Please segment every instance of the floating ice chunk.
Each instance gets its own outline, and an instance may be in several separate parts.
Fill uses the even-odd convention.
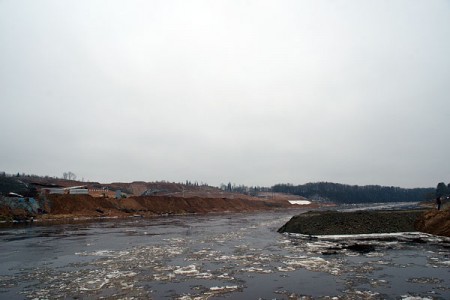
[[[164,250],[168,253],[166,254],[168,254],[173,256],[182,254],[183,252],[183,248],[179,247],[169,247]]]
[[[378,261],[374,261],[373,263],[381,265],[388,265],[392,262],[379,260]]]
[[[441,237],[437,237],[432,235],[419,232],[397,232],[393,233],[384,233],[362,234],[357,234],[335,235],[318,235],[314,236],[296,233],[284,233],[285,236],[308,240],[312,238],[322,241],[324,240],[329,241],[348,239],[351,240],[373,240],[389,238],[396,238],[400,240],[409,240],[419,238],[429,241],[438,242],[450,238]]]
[[[82,256],[112,256],[111,251],[107,250],[97,250],[99,251],[91,252],[76,252],[75,255]]]
[[[231,276],[227,273],[223,273],[225,274],[222,274],[216,277],[222,279],[227,279],[232,280],[235,278]]]
[[[293,259],[307,259],[310,257],[303,255],[299,256],[286,256],[286,258]]]
[[[280,240],[276,243],[281,244],[289,244],[292,242],[290,240],[286,239],[284,240]],[[284,234],[287,235],[289,235],[289,233]]]
[[[305,244],[309,247],[320,247],[324,248],[336,246],[336,243],[334,243],[327,241],[320,241],[312,243],[309,242]]]
[[[182,300],[202,300],[206,298],[199,296],[197,296],[184,295],[175,299]]]
[[[137,275],[137,273],[130,271],[114,271],[106,275],[106,278],[111,279],[115,278],[128,277],[132,277]]]
[[[122,251],[104,250],[96,250],[98,251],[90,252],[76,252],[75,255],[82,256],[97,256],[110,257],[114,257],[121,256],[129,254],[129,252],[127,251]]]
[[[355,257],[360,256],[360,253],[352,251],[348,251],[344,254],[346,254],[346,256]]]
[[[380,295],[379,293],[365,290],[366,291],[352,290],[346,290],[348,291],[344,291],[350,296],[354,296],[358,298],[359,299],[374,299],[374,298],[379,296]],[[377,297],[376,299],[378,299]]]
[[[211,291],[230,291],[237,290],[238,288],[237,284],[232,286],[215,286],[210,288]]]
[[[185,241],[183,238],[166,238],[162,240],[164,240],[164,241],[177,243],[181,243]]]
[[[381,252],[368,252],[370,253],[366,253],[365,256],[368,257],[383,257],[385,254]]]
[[[379,279],[370,279],[370,284],[372,287],[376,287],[383,286],[388,284],[388,281]]]
[[[174,274],[181,275],[198,275],[199,273],[199,271],[197,270],[195,265],[189,265],[185,267],[178,267],[178,268],[174,270]]]
[[[109,283],[109,279],[99,279],[95,280],[92,280],[85,283],[85,285],[81,286],[79,289],[82,291],[92,291],[101,289],[105,284]]]
[[[342,273],[341,266],[338,261],[328,261],[320,257],[301,257],[299,258],[291,258],[281,262],[287,267],[279,267],[278,270],[281,271],[291,271],[287,268],[297,269],[302,268],[312,271],[320,271],[329,273],[333,275],[338,275]]]
[[[225,255],[221,255],[223,256],[215,257],[214,260],[219,261],[224,261],[232,259],[230,258],[232,257]]]
[[[311,268],[319,267],[325,265],[329,264],[328,263],[325,259],[318,257],[311,257],[307,258],[301,258],[298,260],[290,260],[283,262],[285,264],[289,266],[298,266],[307,268]]]
[[[172,273],[167,273],[169,274],[153,274],[153,279],[157,281],[169,281],[176,277],[176,275]]]
[[[168,265],[166,266],[155,266],[154,269],[155,271],[162,272],[172,271],[177,268],[176,267]]]
[[[288,266],[286,267],[277,267],[277,270],[281,272],[288,272],[295,271],[296,269],[292,267]]]
[[[197,273],[199,274],[195,275],[195,278],[200,279],[210,279],[214,276],[210,273],[208,272],[205,272],[201,273]]]
[[[209,249],[203,249],[195,252],[193,252],[193,255],[207,255],[209,254],[211,250]]]
[[[241,271],[248,272],[259,273],[268,274],[274,272],[271,270],[261,268],[249,267],[247,268],[242,268]]]

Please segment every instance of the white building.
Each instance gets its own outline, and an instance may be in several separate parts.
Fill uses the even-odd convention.
[[[69,194],[89,194],[89,193],[88,189],[80,188],[76,189],[69,189],[68,192],[69,190]]]

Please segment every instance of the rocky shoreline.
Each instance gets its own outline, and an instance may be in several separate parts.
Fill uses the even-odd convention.
[[[308,235],[336,235],[359,234],[388,233],[421,231],[422,232],[445,236],[450,236],[450,210],[448,209],[442,211],[421,209],[415,210],[387,210],[346,212],[330,211],[311,211],[295,216],[278,230],[278,232],[298,233]]]

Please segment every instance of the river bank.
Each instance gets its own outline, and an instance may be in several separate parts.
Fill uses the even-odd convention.
[[[439,211],[435,209],[395,210],[359,211],[346,212],[330,211],[310,211],[293,217],[277,231],[281,233],[287,232],[292,233],[297,233],[309,235],[330,235],[363,234],[384,233],[407,232],[419,231],[432,234],[450,237],[450,207]]]
[[[94,219],[140,217],[151,217],[165,215],[181,215],[215,213],[265,211],[279,209],[298,208],[298,205],[293,205],[285,200],[263,200],[237,197],[231,198],[184,197],[162,196],[137,196],[119,199],[104,197],[92,197],[88,195],[47,195],[44,199],[40,199],[33,202],[40,208],[37,210],[33,210],[26,206],[20,207],[13,207],[5,205],[0,206],[0,220],[4,222],[32,221],[69,220],[74,220],[82,218]],[[317,205],[304,206],[310,208],[317,207]]]

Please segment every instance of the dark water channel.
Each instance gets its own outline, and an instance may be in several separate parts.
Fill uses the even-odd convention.
[[[376,238],[363,241],[372,245],[375,250],[368,252],[353,252],[341,246],[356,242],[352,238],[308,240],[297,236],[281,235],[275,231],[300,210],[265,213],[167,217],[144,219],[112,220],[100,222],[83,222],[45,226],[19,226],[0,229],[0,299],[205,299],[432,299],[450,299],[450,245],[449,240],[421,234],[407,234],[399,238]]]

